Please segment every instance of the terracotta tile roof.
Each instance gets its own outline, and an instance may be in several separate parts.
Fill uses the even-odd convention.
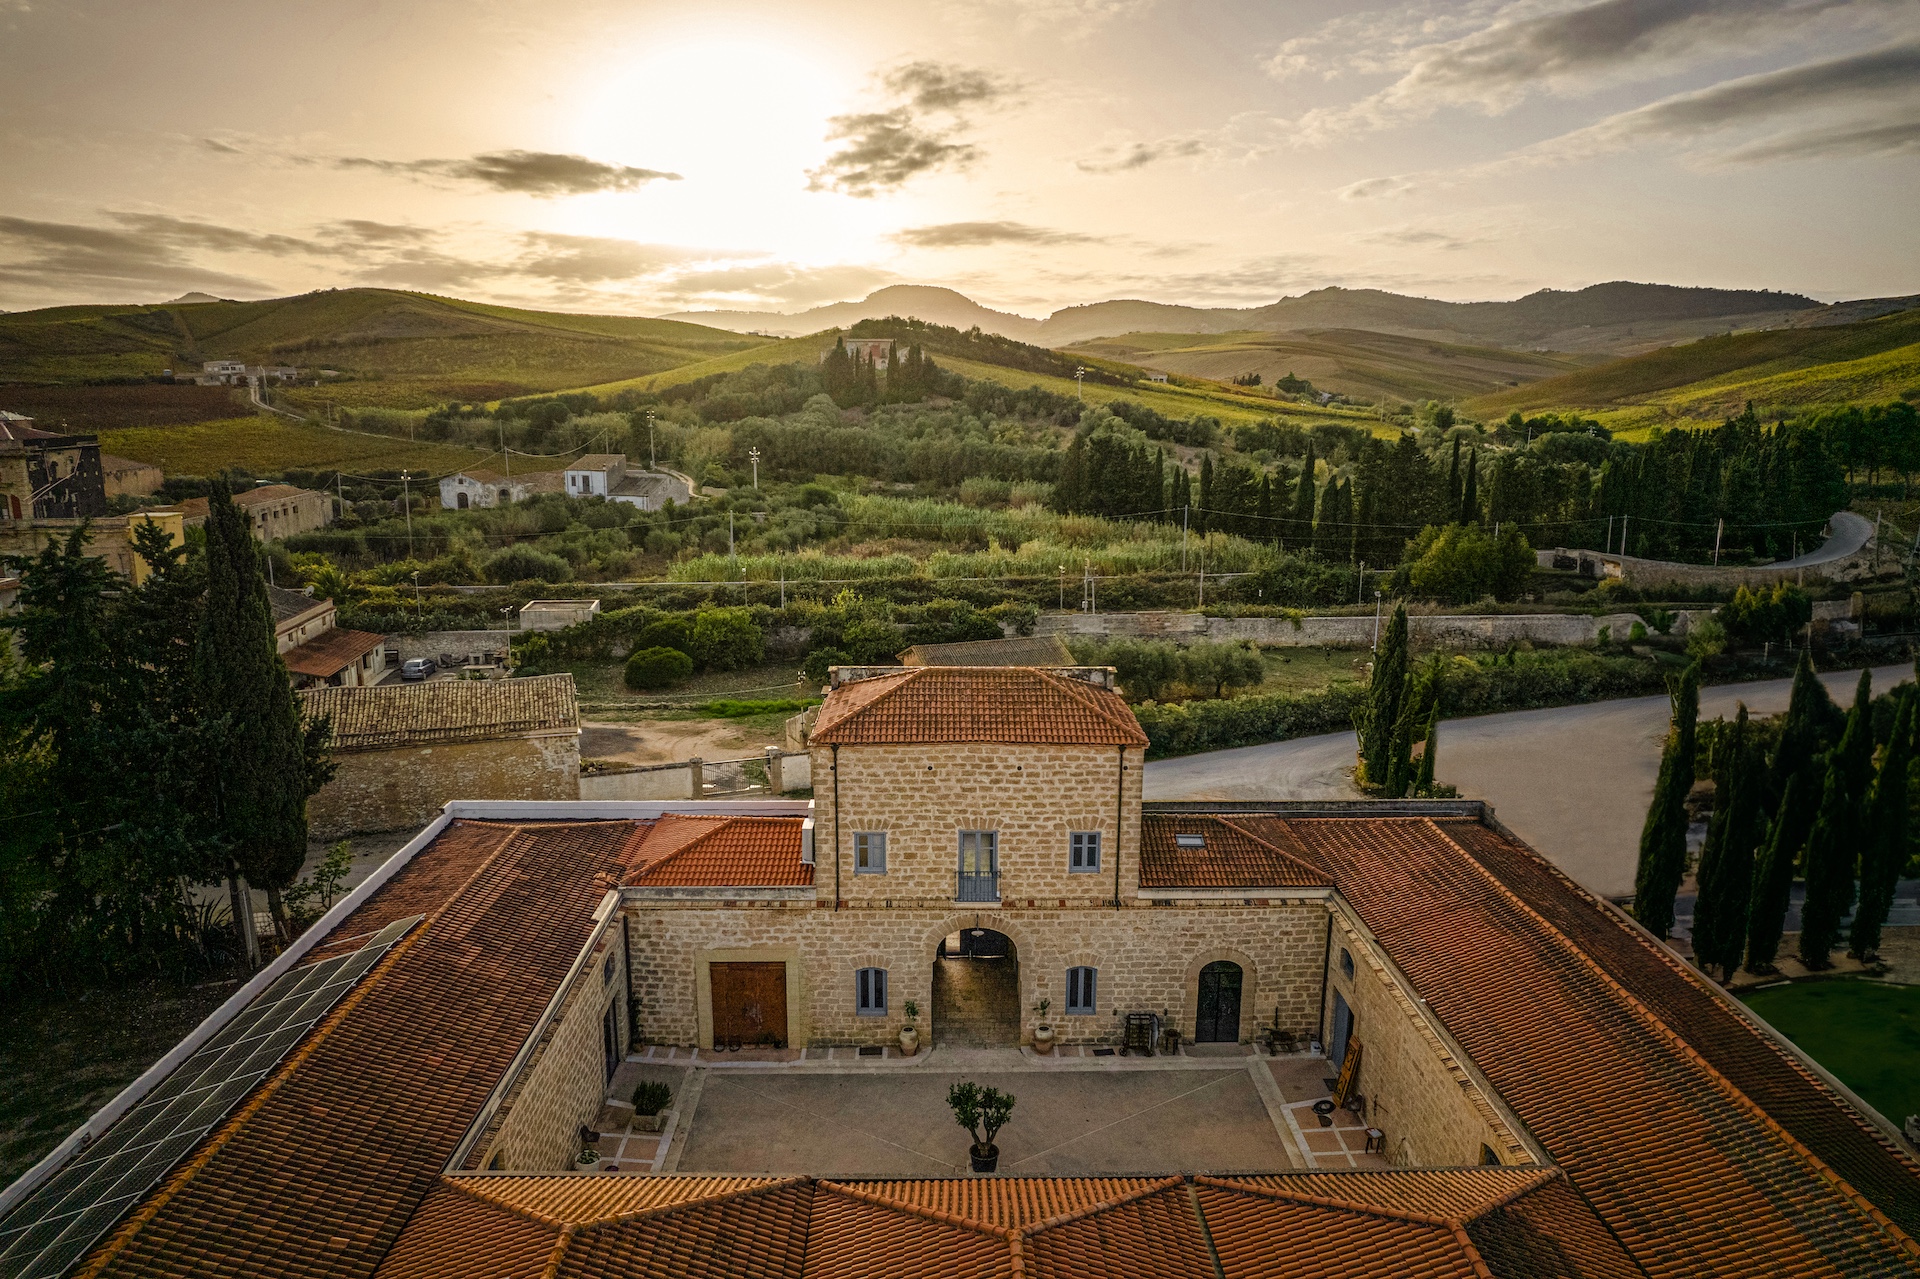
[[[994,1178],[892,1180],[855,1182],[860,1189],[906,1208],[948,1215],[981,1226],[1003,1230],[1028,1229],[1057,1217],[1096,1207],[1118,1196],[1143,1191],[1165,1184],[1163,1180],[1140,1178]]]
[[[1861,1275],[1914,1273],[1920,1264],[1911,1236],[1920,1213],[1920,1168],[1677,963],[1661,957],[1628,925],[1529,851],[1471,820],[1236,818],[1256,834],[1281,826],[1335,874],[1340,889],[1439,1018],[1635,1260],[1651,1274]],[[1758,1108],[1756,1093],[1783,1104],[1778,1121]]]
[[[628,1176],[597,1174],[554,1173],[526,1175],[469,1175],[448,1177],[447,1184],[473,1196],[557,1226],[585,1224],[790,1183],[798,1179],[735,1176],[685,1177]]]
[[[529,826],[456,822],[334,932],[358,934],[402,905],[424,905],[457,879],[458,885],[289,1056],[287,1060],[76,1272],[155,1279],[213,1275],[370,1276],[439,1179],[440,1169],[534,1027],[595,924],[591,914],[619,869],[613,855],[627,832],[619,823],[552,823]]]
[[[572,471],[604,471],[624,466],[627,462],[624,454],[587,454],[566,465],[565,470]]]
[[[765,887],[810,886],[814,881],[814,866],[801,862],[801,817],[732,817],[716,819],[671,816],[661,819],[638,848],[625,883],[635,886],[720,886]]]
[[[943,644],[914,645],[897,654],[897,658],[904,666],[1049,667],[1074,666],[1074,659],[1063,641],[1057,636],[1016,637]]]
[[[1142,888],[1230,888],[1320,886],[1332,884],[1331,876],[1308,860],[1297,840],[1268,824],[1260,835],[1232,820],[1199,815],[1148,814],[1143,817],[1140,870]],[[1181,846],[1177,836],[1198,836],[1205,842],[1202,847]]]
[[[1550,1170],[1535,1168],[1482,1167],[1474,1168],[1413,1169],[1390,1172],[1322,1172],[1230,1177],[1219,1180],[1238,1186],[1249,1186],[1388,1210],[1462,1220],[1473,1217],[1518,1194],[1534,1190],[1554,1175]]]
[[[489,740],[532,733],[578,729],[578,702],[570,673],[527,678],[389,683],[371,687],[328,687],[302,691],[309,716],[331,716],[335,751],[358,751],[447,742]]]
[[[912,667],[842,685],[827,696],[809,739],[810,744],[924,744],[969,742],[1145,746],[1148,740],[1126,703],[1110,690],[1042,669],[1017,667],[927,667]]]
[[[351,666],[362,657],[386,644],[383,634],[333,628],[326,631],[312,640],[288,650],[282,657],[290,672],[317,678],[329,678]]]

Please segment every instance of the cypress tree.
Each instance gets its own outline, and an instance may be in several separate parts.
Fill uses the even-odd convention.
[[[1461,493],[1458,519],[1462,524],[1477,522],[1479,518],[1479,504],[1477,474],[1477,449],[1469,451],[1468,462]]]
[[[1794,865],[1802,838],[1794,833],[1811,826],[1809,775],[1795,772],[1787,781],[1785,793],[1769,828],[1764,848],[1755,866],[1747,924],[1747,949],[1745,966],[1750,972],[1761,973],[1774,971],[1791,892]]]
[[[1874,957],[1908,851],[1909,787],[1914,750],[1916,692],[1911,689],[1902,695],[1891,736],[1884,751],[1866,820],[1866,836],[1861,857],[1859,902],[1849,934],[1849,955],[1862,960]]]
[[[1195,526],[1203,535],[1209,530],[1211,509],[1214,496],[1214,467],[1211,453],[1203,453],[1201,460],[1197,509],[1195,513]]]
[[[1390,768],[1396,728],[1401,727],[1401,714],[1406,696],[1409,669],[1408,622],[1404,605],[1396,605],[1375,657],[1367,700],[1356,713],[1356,725],[1359,730],[1364,780],[1367,785],[1382,786],[1390,784]]]
[[[1755,845],[1759,836],[1761,776],[1749,739],[1747,707],[1742,703],[1721,759],[1717,763],[1715,807],[1698,867],[1698,893],[1692,932],[1693,953],[1702,969],[1718,965],[1727,981],[1739,967],[1746,940],[1749,897],[1752,887]]]
[[[1872,734],[1870,700],[1870,672],[1863,670],[1840,743],[1830,752],[1819,810],[1806,846],[1805,865],[1807,893],[1802,915],[1799,956],[1809,970],[1829,967],[1829,953],[1840,939],[1840,920],[1853,905],[1860,830],[1859,813],[1866,800],[1867,783],[1871,773]]]
[[[1676,894],[1686,869],[1686,840],[1688,825],[1685,802],[1693,782],[1697,716],[1699,664],[1688,665],[1672,693],[1672,729],[1663,756],[1654,795],[1643,829],[1635,887],[1634,913],[1637,919],[1658,937],[1666,938],[1672,927]]]
[[[1296,547],[1305,548],[1310,544],[1313,531],[1316,493],[1315,486],[1315,458],[1311,443],[1307,450],[1295,491],[1289,524],[1289,538]]]
[[[1349,563],[1360,563],[1376,562],[1371,559],[1371,528],[1374,516],[1374,505],[1371,485],[1361,485],[1355,502],[1350,541]]]
[[[1423,752],[1414,785],[1417,794],[1426,795],[1431,793],[1435,784],[1435,773],[1437,755],[1438,699],[1436,699],[1428,720]]]
[[[1461,472],[1460,463],[1462,440],[1457,434],[1453,441],[1447,479],[1447,495],[1448,509],[1455,514],[1455,521],[1461,520],[1458,513],[1462,508]]]
[[[1254,536],[1262,542],[1278,540],[1280,529],[1274,518],[1273,484],[1271,474],[1262,473],[1260,480],[1255,509],[1255,521]]]
[[[270,604],[255,542],[223,479],[212,485],[206,529],[207,596],[194,656],[196,683],[208,730],[205,783],[211,826],[227,847],[229,889],[250,963],[258,960],[246,883],[267,889],[278,923],[285,927],[277,895],[296,878],[307,849],[306,799],[332,773],[324,755],[329,726],[305,724],[285,666],[277,652]]]

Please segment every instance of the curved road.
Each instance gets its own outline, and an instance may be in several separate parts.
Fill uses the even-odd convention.
[[[1874,535],[1874,523],[1858,513],[1843,511],[1834,513],[1829,522],[1833,534],[1819,547],[1793,559],[1764,567],[1777,568],[1791,568],[1810,567],[1845,558],[1860,551]]]
[[[1604,896],[1621,897],[1632,892],[1639,837],[1653,789],[1670,712],[1667,697],[1654,696],[1443,721],[1439,737],[1438,775],[1466,796],[1490,802],[1503,823],[1585,887]],[[1351,781],[1357,738],[1349,732],[1150,762],[1145,768],[1146,800],[1360,798]],[[1702,689],[1702,718],[1733,717],[1737,700],[1759,715],[1786,710],[1790,678]],[[1821,677],[1838,702],[1849,703],[1859,672],[1839,671]],[[1913,668],[1905,664],[1874,669],[1875,694],[1913,677]]]

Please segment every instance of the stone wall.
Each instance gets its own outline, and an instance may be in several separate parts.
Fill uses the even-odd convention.
[[[1120,899],[1132,899],[1137,885],[1143,751],[1129,747],[1123,776],[1120,747],[1024,746],[972,743],[951,745],[873,745],[813,749],[817,862],[815,882],[822,900],[911,902],[944,908],[955,899],[960,830],[998,832],[999,889],[1003,903],[1097,905],[1115,898],[1114,857],[1118,853]],[[1099,873],[1069,873],[1069,834],[1073,831],[1101,831],[1102,863]],[[856,875],[853,862],[855,832],[886,832],[886,873]]]
[[[1367,1099],[1367,1122],[1385,1133],[1389,1157],[1400,1166],[1461,1166],[1481,1163],[1483,1145],[1493,1150],[1503,1164],[1532,1163],[1535,1159],[1427,1019],[1424,1009],[1345,910],[1336,908],[1327,956],[1324,1037],[1332,1034],[1335,992],[1343,996],[1353,1012],[1352,1041],[1363,1045],[1357,1088]],[[1345,976],[1342,953],[1352,957],[1354,977]]]
[[[512,633],[498,629],[490,630],[431,632],[415,635],[396,633],[386,635],[386,646],[399,652],[399,661],[421,658],[437,659],[443,654],[452,654],[463,659],[472,654],[491,654],[508,649]]]
[[[711,1046],[710,993],[703,979],[708,963],[765,961],[789,964],[789,1041],[814,1045],[883,1045],[896,1041],[908,998],[919,1003],[922,1036],[934,1041],[932,967],[940,940],[965,927],[1001,931],[1013,941],[1019,973],[1022,1042],[1031,1042],[1034,1005],[1046,997],[1059,1043],[1117,1043],[1125,1012],[1161,1012],[1190,1036],[1193,1030],[1198,973],[1208,962],[1228,958],[1244,967],[1241,1037],[1250,1038],[1279,1008],[1283,1026],[1309,1027],[1319,1015],[1327,914],[1325,899],[1308,896],[1249,905],[1238,899],[1155,907],[1136,904],[1123,909],[927,909],[869,903],[836,912],[797,893],[764,895],[764,900],[698,901],[629,889],[623,907],[631,921],[633,980],[644,1036],[650,1042]],[[859,1016],[855,1010],[855,972],[866,966],[888,970],[889,1008],[887,1017]],[[1065,970],[1082,965],[1098,969],[1096,1014],[1065,1016]]]
[[[575,800],[580,798],[578,735],[571,730],[556,734],[336,754],[336,776],[307,802],[310,831],[315,838],[335,839],[355,834],[416,828],[433,819],[450,800]]]
[[[602,932],[588,961],[565,996],[559,1016],[545,1027],[535,1050],[503,1100],[499,1120],[468,1165],[516,1171],[572,1170],[580,1147],[578,1129],[591,1124],[606,1098],[603,1018],[609,1003],[617,1003],[621,1054],[626,1052],[629,1022],[625,1006],[622,933],[616,915],[613,926]]]
[[[1264,647],[1368,648],[1373,643],[1375,623],[1373,615],[1285,617],[1207,617],[1198,613],[1147,613],[1049,614],[1037,620],[1035,633],[1108,638],[1133,637],[1166,639],[1181,643],[1249,641]],[[1516,642],[1561,646],[1584,646],[1596,643],[1601,627],[1609,628],[1613,639],[1624,640],[1642,616],[1626,612],[1595,616],[1575,614],[1454,615],[1442,614],[1409,614],[1410,635],[1416,644],[1448,648],[1502,648]],[[1710,610],[1678,611],[1672,633],[1683,636],[1692,620],[1709,614]]]

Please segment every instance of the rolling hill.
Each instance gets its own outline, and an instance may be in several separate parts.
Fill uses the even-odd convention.
[[[635,376],[759,344],[729,332],[669,320],[532,311],[384,289],[345,289],[256,302],[204,301],[152,306],[72,306],[0,315],[0,383],[70,384],[159,375],[164,369],[193,369],[200,361],[225,358],[337,371],[344,376],[283,393],[293,407],[325,400],[396,407],[421,407],[449,399],[495,399]]]
[[[1138,333],[1086,342],[1065,348],[1067,353],[1124,361],[1147,368],[1220,381],[1256,372],[1268,386],[1289,373],[1312,382],[1316,388],[1375,401],[1455,400],[1578,370],[1605,357],[1546,354],[1456,344],[1362,330],[1333,329],[1275,333],[1244,330],[1224,334]]]
[[[1624,354],[1712,333],[1775,326],[1825,309],[1813,298],[1768,291],[1711,289],[1613,281],[1575,291],[1542,290],[1513,301],[1459,303],[1405,296],[1371,289],[1324,288],[1255,308],[1201,308],[1130,299],[1063,308],[1042,320],[991,310],[950,289],[894,285],[857,302],[837,303],[796,313],[740,311],[686,312],[667,317],[731,330],[796,335],[891,315],[911,316],[961,328],[973,327],[1054,348],[1122,334],[1268,332],[1358,329],[1456,344]]]
[[[1801,327],[1709,337],[1469,399],[1460,407],[1472,417],[1569,409],[1602,414],[1602,420],[1621,428],[1718,421],[1738,412],[1751,400],[1759,412],[1790,411],[1815,403],[1880,401],[1920,396],[1920,310],[1906,310],[1878,318],[1824,327]]]

